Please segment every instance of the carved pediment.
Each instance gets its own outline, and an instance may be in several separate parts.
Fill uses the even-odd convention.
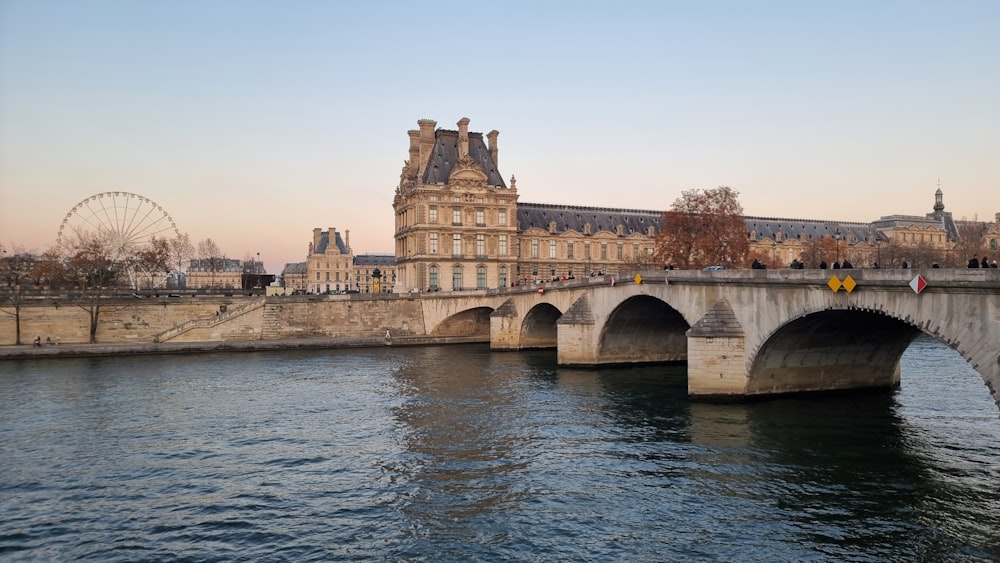
[[[449,176],[448,183],[466,186],[484,185],[488,177],[482,167],[470,156],[466,155],[459,158],[453,167]]]

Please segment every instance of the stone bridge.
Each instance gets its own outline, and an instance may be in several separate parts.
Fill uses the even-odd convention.
[[[557,347],[559,364],[585,366],[648,362],[687,362],[689,395],[704,398],[734,398],[783,393],[895,386],[899,384],[901,355],[921,331],[938,338],[959,352],[982,376],[996,402],[1000,404],[1000,270],[947,269],[901,270],[797,270],[649,271],[627,280],[602,277],[564,281],[528,288],[426,295],[422,298],[425,326],[430,335],[489,333],[491,347],[496,350]],[[927,285],[918,294],[911,286],[918,273]]]

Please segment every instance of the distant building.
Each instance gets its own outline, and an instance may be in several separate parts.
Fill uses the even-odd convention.
[[[230,259],[222,257],[192,259],[186,274],[186,288],[191,289],[238,289],[242,287],[242,277],[243,269],[239,260]]]
[[[300,262],[296,263],[286,263],[282,271],[281,276],[282,283],[284,287],[292,291],[296,291],[307,292],[308,288],[308,266],[306,262]]]
[[[307,260],[307,275],[306,288],[307,292],[316,294],[334,292],[340,292],[350,290],[353,271],[353,258],[349,241],[349,230],[342,234],[338,232],[335,227],[330,227],[327,231],[323,231],[319,228],[314,228],[312,240],[309,245]]]
[[[385,293],[392,292],[396,282],[395,256],[389,254],[363,254],[354,257],[354,277],[355,283],[352,289],[362,293]],[[376,279],[378,279],[376,288]]]

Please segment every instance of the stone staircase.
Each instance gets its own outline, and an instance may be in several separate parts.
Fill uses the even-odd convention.
[[[261,340],[272,340],[281,338],[281,325],[280,314],[282,305],[278,304],[273,304],[270,306],[265,306],[263,313],[263,319],[261,331]]]
[[[184,322],[154,336],[153,342],[167,342],[195,328],[208,328],[220,325],[254,310],[264,307],[266,301],[266,297],[260,297],[253,300],[234,307],[230,307],[225,313],[220,313],[205,319],[195,319]]]

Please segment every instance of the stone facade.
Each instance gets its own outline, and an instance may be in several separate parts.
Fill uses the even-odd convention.
[[[651,263],[655,236],[661,232],[662,211],[584,207],[520,202],[513,176],[508,188],[498,170],[497,130],[484,135],[468,131],[468,117],[457,122],[458,130],[437,129],[435,120],[419,120],[419,129],[408,131],[410,146],[394,198],[397,291],[482,289],[604,274],[620,276],[659,265]],[[750,251],[745,268],[755,258],[772,268],[788,268],[795,259],[810,267],[848,260],[856,267],[891,267],[965,264],[953,254],[963,222],[954,220],[945,210],[940,189],[936,192],[933,212],[923,216],[887,216],[870,223],[745,216]],[[975,223],[974,230],[993,260],[1000,252],[1000,213],[994,222]]]
[[[396,277],[394,256],[386,254],[372,254],[354,255],[350,246],[349,230],[341,234],[333,226],[326,231],[314,227],[306,262],[285,264],[282,274],[285,293],[300,292],[313,294],[360,293],[386,293],[391,292]]]
[[[458,130],[435,129],[436,121],[418,120],[419,129],[409,131],[410,147],[394,199],[397,278],[396,291],[480,290],[568,278],[637,270],[652,265],[653,236],[657,235],[661,212],[520,203],[514,177],[508,186],[498,171],[497,130],[484,135],[468,131],[468,118],[458,121]]]
[[[287,263],[282,271],[281,276],[282,283],[286,290],[286,293],[297,292],[307,292],[308,288],[308,266],[307,262],[301,262],[297,263]]]
[[[186,275],[186,289],[237,289],[241,288],[243,268],[239,260],[224,258],[191,259]]]
[[[395,214],[395,233],[396,291],[483,289],[510,285],[517,277],[517,192],[514,178],[508,187],[497,170],[498,152],[497,142],[498,132],[492,131],[486,135],[487,144],[482,134],[468,132],[468,118],[458,121],[458,130],[435,129],[436,121],[419,120],[419,130],[409,130],[409,159],[405,162],[393,202]]]
[[[349,230],[345,232],[343,236],[334,227],[330,227],[326,232],[319,228],[314,228],[307,259],[306,291],[313,294],[345,292],[352,289],[351,281],[353,277],[353,258],[350,246]]]

